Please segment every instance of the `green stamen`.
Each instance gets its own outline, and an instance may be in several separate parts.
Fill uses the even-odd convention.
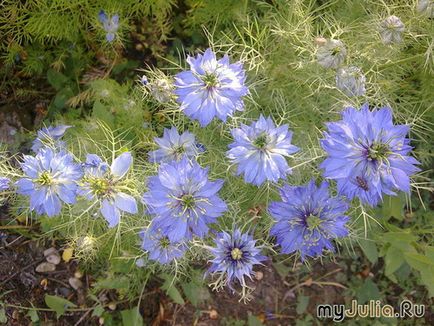
[[[160,246],[165,249],[166,248],[168,248],[170,244],[170,240],[166,237],[164,237],[160,239],[159,242]]]
[[[308,229],[312,231],[312,230],[316,229],[322,224],[323,220],[322,220],[318,217],[314,215],[310,214],[306,219],[306,222],[308,226]]]
[[[267,140],[267,136],[264,134],[262,134],[254,140],[253,145],[258,148],[260,149],[264,149],[268,142]]]
[[[236,260],[240,260],[241,259],[243,255],[242,251],[238,248],[233,248],[231,252],[231,255],[232,259]]]
[[[379,143],[374,143],[370,148],[368,151],[368,158],[374,160],[381,159],[385,159],[390,153],[389,147],[385,144]]]
[[[90,187],[95,195],[98,196],[102,196],[108,193],[110,189],[110,185],[109,181],[105,179],[100,179],[96,178],[94,179],[90,179],[89,181]]]
[[[185,195],[181,198],[182,204],[185,210],[188,209],[193,209],[195,206],[195,200],[193,196],[191,195]]]
[[[205,74],[202,80],[206,84],[206,88],[212,88],[218,85],[218,79],[216,75],[214,74],[206,73],[208,74]]]
[[[41,173],[36,181],[38,183],[41,185],[50,185],[52,182],[52,178],[49,172],[47,171],[45,171]]]

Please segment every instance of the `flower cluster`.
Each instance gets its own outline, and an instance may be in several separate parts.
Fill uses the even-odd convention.
[[[367,103],[359,110],[350,107],[342,112],[342,121],[327,123],[328,131],[324,133],[325,138],[321,141],[321,145],[328,155],[327,159],[319,166],[324,169],[324,177],[336,180],[339,193],[345,195],[350,199],[357,197],[364,203],[374,206],[381,200],[383,193],[390,195],[396,195],[395,191],[400,190],[410,192],[410,176],[419,170],[415,165],[420,163],[409,155],[412,148],[409,144],[411,140],[406,137],[409,130],[408,125],[394,125],[392,119],[392,110],[386,107],[370,111]]]

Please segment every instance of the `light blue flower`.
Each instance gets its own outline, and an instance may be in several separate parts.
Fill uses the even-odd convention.
[[[327,40],[325,44],[320,46],[317,51],[317,60],[320,65],[325,68],[331,68],[335,69],[339,68],[339,66],[343,64],[345,60],[347,52],[345,47],[342,41],[338,40],[331,39]]]
[[[50,146],[57,148],[63,148],[65,143],[60,140],[68,129],[72,127],[68,125],[60,125],[55,127],[51,126],[43,128],[37,132],[37,138],[33,142],[31,149],[36,153],[41,148],[45,146]]]
[[[114,16],[108,17],[104,10],[100,10],[98,17],[100,22],[103,24],[103,27],[106,32],[106,39],[108,42],[112,42],[115,38],[117,31],[119,27],[119,15],[117,14],[112,15]]]
[[[138,210],[136,201],[134,197],[123,192],[122,181],[132,165],[133,159],[130,152],[124,152],[115,159],[110,166],[98,156],[94,154],[88,154],[84,165],[85,175],[79,190],[79,194],[92,201],[96,201],[100,206],[100,211],[103,217],[107,220],[109,227],[113,227],[119,224],[120,220],[121,211],[132,214],[136,214]]]
[[[152,226],[147,229],[139,233],[142,240],[141,248],[149,254],[149,259],[152,260],[157,261],[162,264],[167,264],[174,260],[174,259],[182,257],[187,249],[186,243],[182,242],[173,242],[165,235],[159,230]]]
[[[265,180],[276,182],[281,178],[292,172],[285,158],[298,151],[299,148],[291,144],[292,132],[288,130],[288,125],[283,125],[277,128],[271,118],[265,118],[261,115],[258,121],[254,122],[249,126],[241,124],[240,128],[230,130],[235,141],[229,145],[230,150],[227,153],[227,157],[234,163],[238,165],[237,170],[237,175],[244,174],[244,181],[260,186]]]
[[[222,215],[227,208],[226,204],[219,198],[218,193],[223,184],[223,180],[208,181],[208,169],[203,169],[195,162],[191,162],[185,157],[179,161],[175,161],[161,164],[157,176],[148,177],[148,192],[143,195],[143,202],[147,207],[150,214],[154,216],[153,225],[174,242],[191,239],[193,235],[203,238],[208,232],[210,223],[216,222],[217,218]]]
[[[336,79],[336,84],[337,88],[344,92],[348,96],[352,97],[353,96],[360,96],[364,95],[366,91],[365,87],[365,83],[366,79],[360,68],[353,66],[343,67],[337,70]]]
[[[277,242],[281,247],[281,252],[287,254],[298,252],[303,260],[307,256],[315,257],[322,254],[323,249],[334,251],[332,240],[339,237],[344,237],[348,235],[346,224],[350,218],[345,214],[349,207],[347,203],[341,199],[336,197],[332,198],[329,193],[327,182],[323,182],[318,188],[312,179],[307,185],[299,186],[293,186],[285,185],[280,189],[280,193],[282,201],[269,203],[269,211],[271,215],[276,221],[270,231],[270,235],[275,236]]]
[[[380,32],[381,38],[384,44],[400,43],[402,40],[402,34],[405,30],[405,27],[402,21],[396,16],[393,15],[388,17],[381,23],[380,28]]]
[[[410,192],[410,176],[420,170],[415,166],[420,163],[410,155],[411,150],[410,141],[408,137],[409,125],[393,125],[392,110],[388,107],[369,110],[369,105],[365,103],[360,110],[350,107],[342,112],[342,121],[327,123],[328,131],[324,133],[325,138],[321,140],[321,146],[327,152],[328,156],[320,166],[324,171],[324,177],[337,180],[338,191],[350,199],[357,197],[363,202],[373,206],[377,205],[382,198],[382,193],[389,195],[395,195],[397,190]]]
[[[234,289],[233,284],[237,282],[243,287],[246,287],[245,276],[251,279],[254,274],[253,267],[256,265],[262,265],[262,261],[266,260],[265,256],[261,255],[261,249],[256,246],[256,240],[254,240],[252,236],[247,233],[242,233],[239,229],[235,229],[232,233],[222,232],[217,234],[215,240],[215,247],[210,247],[209,249],[214,258],[210,261],[212,264],[209,269],[208,272],[212,274],[220,274],[223,278],[223,282],[220,286],[228,285],[230,289]]]
[[[71,154],[62,151],[58,153],[49,148],[41,148],[35,156],[25,155],[21,167],[26,176],[17,181],[18,193],[30,197],[30,209],[36,211],[37,214],[46,214],[50,217],[60,214],[62,202],[69,204],[74,204],[76,200],[77,183],[82,176],[82,171],[80,165],[75,163]]]
[[[166,163],[174,160],[177,161],[184,157],[191,159],[195,158],[200,151],[196,143],[195,136],[191,133],[187,131],[184,132],[180,135],[175,127],[170,128],[172,129],[164,129],[164,133],[162,138],[154,138],[155,142],[159,145],[159,149],[149,153],[149,161],[155,163],[165,162]]]
[[[0,191],[3,191],[9,189],[10,180],[8,178],[4,177],[0,177]]]
[[[248,94],[248,88],[244,85],[245,81],[245,72],[240,62],[230,64],[228,55],[217,61],[215,53],[211,49],[207,49],[203,55],[199,54],[195,57],[190,57],[186,58],[191,70],[180,72],[175,77],[175,93],[181,109],[189,118],[200,121],[199,122],[202,127],[207,126],[216,115],[221,120],[225,122],[228,117],[233,115],[236,110],[243,111],[243,97]]]

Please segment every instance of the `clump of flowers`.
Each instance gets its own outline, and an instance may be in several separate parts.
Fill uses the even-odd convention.
[[[214,289],[220,289],[227,285],[231,290],[235,291],[234,284],[239,284],[242,288],[242,298],[246,298],[246,291],[249,287],[246,283],[246,277],[251,279],[255,274],[253,267],[260,264],[267,259],[265,256],[261,255],[261,248],[256,245],[256,241],[252,236],[247,233],[242,233],[240,229],[235,229],[232,233],[222,232],[217,234],[215,238],[215,247],[209,247],[209,250],[213,257],[208,273],[218,276],[217,280],[213,283]]]
[[[328,131],[324,133],[325,138],[321,140],[322,148],[327,152],[328,156],[320,166],[324,171],[324,177],[337,180],[338,191],[350,199],[357,197],[364,203],[374,206],[381,200],[383,193],[390,195],[396,195],[396,191],[410,192],[410,176],[419,170],[415,165],[420,163],[409,155],[411,151],[410,140],[406,136],[410,127],[406,125],[394,125],[392,119],[392,110],[388,107],[370,110],[367,103],[359,110],[350,107],[342,112],[342,121],[327,123]]]
[[[156,163],[163,162],[178,161],[184,157],[191,159],[195,158],[202,150],[198,147],[196,143],[195,136],[191,133],[187,131],[184,132],[180,135],[175,127],[170,128],[172,129],[164,129],[164,133],[162,138],[154,138],[155,142],[159,145],[159,149],[156,150],[149,153],[149,161]]]
[[[141,248],[149,254],[148,259],[156,261],[162,264],[167,264],[176,259],[182,257],[187,249],[186,243],[182,242],[173,242],[165,235],[159,230],[152,226],[147,229],[139,233],[142,240]]]
[[[68,125],[59,125],[54,127],[53,126],[45,127],[37,132],[37,138],[33,141],[31,149],[36,153],[42,148],[46,146],[58,148],[64,148],[64,142],[60,140],[68,129],[72,127]]]
[[[211,49],[207,49],[203,55],[199,54],[195,57],[188,57],[187,60],[190,66],[190,70],[181,72],[176,75],[174,84],[175,88],[174,92],[177,96],[177,100],[180,105],[181,110],[190,118],[198,121],[202,127],[206,126],[216,117],[224,122],[238,110],[243,110],[244,105],[242,97],[248,94],[248,89],[245,85],[245,72],[240,62],[231,64],[227,55],[217,61],[215,53]]]
[[[138,210],[136,201],[134,197],[124,192],[124,187],[122,187],[122,181],[130,169],[133,162],[132,156],[130,152],[124,152],[115,159],[110,166],[98,156],[94,154],[88,154],[84,166],[85,174],[79,190],[79,194],[88,200],[93,201],[100,206],[100,212],[107,221],[110,228],[119,224],[120,220],[121,212],[126,212],[132,214],[136,214]]]
[[[103,27],[106,33],[106,40],[109,42],[113,42],[116,36],[117,31],[119,27],[119,15],[117,14],[112,15],[114,16],[109,17],[104,10],[100,10],[98,17],[99,21],[103,24]]]
[[[77,182],[82,178],[82,170],[79,164],[74,163],[73,156],[69,153],[63,151],[57,152],[49,148],[41,148],[35,156],[25,155],[22,163],[20,164],[25,176],[16,182],[19,194],[30,197],[30,209],[40,215],[47,214],[50,218],[57,215],[61,212],[62,202],[73,205],[76,201]]]
[[[226,204],[219,198],[218,193],[223,184],[223,180],[208,181],[208,169],[201,168],[196,162],[183,158],[182,160],[161,164],[157,176],[149,177],[148,182],[149,191],[143,195],[143,203],[147,206],[149,213],[154,216],[153,223],[154,227],[158,229],[172,241],[177,242],[183,239],[190,239],[195,235],[202,238],[207,234],[209,229],[208,225],[215,222],[217,218],[223,214],[227,208]]]
[[[281,252],[287,254],[294,253],[298,253],[304,261],[307,255],[313,257],[321,255],[324,249],[334,251],[332,240],[336,238],[347,236],[348,232],[346,224],[350,217],[345,214],[349,207],[347,203],[340,198],[330,196],[327,182],[323,182],[318,188],[312,179],[308,184],[301,186],[293,186],[285,185],[280,190],[280,194],[282,201],[269,203],[269,211],[271,215],[275,220],[275,223],[271,229],[270,234],[276,237],[276,241],[281,247]]]
[[[254,122],[249,126],[241,124],[240,128],[230,130],[235,141],[229,145],[230,150],[227,152],[227,156],[233,163],[237,164],[237,175],[244,174],[244,180],[249,183],[260,186],[265,180],[275,182],[292,172],[285,158],[297,152],[299,148],[291,144],[292,132],[288,130],[288,125],[276,126],[270,117],[265,118],[261,115],[258,121]]]
[[[325,68],[331,68],[336,69],[344,63],[346,56],[347,52],[345,47],[342,41],[338,40],[330,39],[324,44],[319,47],[317,51],[317,60],[320,65]]]
[[[344,92],[348,96],[360,96],[364,95],[366,91],[365,86],[365,81],[366,79],[360,68],[353,66],[343,67],[337,70],[336,79],[336,84],[337,88]]]
[[[405,27],[402,21],[396,16],[392,15],[387,18],[381,23],[380,28],[380,32],[381,38],[384,44],[400,43],[402,40],[402,34],[405,30]]]

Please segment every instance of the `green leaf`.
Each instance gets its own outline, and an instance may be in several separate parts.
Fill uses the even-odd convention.
[[[99,317],[103,314],[104,310],[103,306],[101,305],[97,305],[94,309],[92,313],[92,317]]]
[[[368,301],[371,300],[376,300],[381,298],[379,290],[376,284],[370,279],[366,279],[364,283],[357,291],[357,299],[359,304],[363,304]]]
[[[434,267],[434,261],[429,258],[428,257],[418,253],[409,252],[405,252],[404,255],[405,259],[410,266],[415,269],[422,272],[423,271],[428,271],[433,269]]]
[[[208,290],[204,285],[197,282],[193,281],[187,283],[183,283],[182,286],[183,291],[188,300],[196,307],[201,303],[202,303],[211,297]]]
[[[404,201],[398,196],[385,196],[383,202],[382,210],[383,216],[387,219],[391,217],[393,217],[399,220],[403,220],[403,211]]]
[[[262,326],[264,325],[259,318],[252,314],[250,314],[249,313],[247,322],[248,326]]]
[[[31,319],[32,323],[33,321],[34,323],[39,321],[39,317],[37,311],[35,310],[29,310],[27,314],[27,316]]]
[[[308,306],[310,298],[307,296],[299,295],[297,298],[297,302],[296,311],[298,315],[299,315],[303,314],[306,310]]]
[[[0,308],[0,323],[7,323],[8,321],[5,310],[4,308]]]
[[[111,278],[107,278],[102,280],[100,280],[95,284],[95,288],[102,289],[127,289],[129,286],[129,280],[126,276],[122,276],[122,277]]]
[[[134,307],[133,309],[121,311],[122,321],[123,325],[126,326],[140,326],[144,325],[143,319],[137,307]]]
[[[434,297],[434,275],[431,270],[422,270],[424,271],[420,271],[422,283],[425,285],[428,291],[428,293],[430,297]]]
[[[388,248],[388,249],[385,256],[385,275],[387,276],[391,276],[404,262],[404,260],[403,255],[401,251],[395,247],[392,246]]]
[[[165,281],[162,286],[161,288],[166,291],[167,295],[176,303],[182,305],[186,304],[185,303],[184,299],[183,299],[181,294],[177,288],[173,285],[173,278],[172,276],[167,274],[163,274],[162,277]]]
[[[359,244],[362,250],[368,259],[372,264],[375,264],[378,260],[378,251],[377,246],[374,241],[366,239],[359,239]]]
[[[58,91],[53,101],[53,104],[56,109],[61,109],[65,107],[67,100],[74,96],[74,94],[71,88],[69,87],[65,87]]]
[[[275,269],[278,273],[282,279],[285,279],[288,275],[292,268],[286,265],[282,262],[273,262],[272,264]]]
[[[106,122],[109,126],[113,126],[114,124],[114,117],[112,113],[110,112],[109,108],[102,104],[100,101],[96,101],[93,106],[92,116],[96,119],[102,120],[102,121]]]
[[[53,88],[54,88],[58,91],[68,82],[68,78],[66,76],[59,72],[53,69],[49,69],[47,72],[47,80]]]
[[[57,319],[64,314],[65,310],[72,307],[76,307],[76,305],[68,300],[65,299],[61,297],[49,295],[47,293],[45,296],[45,302],[48,307],[56,312]]]

